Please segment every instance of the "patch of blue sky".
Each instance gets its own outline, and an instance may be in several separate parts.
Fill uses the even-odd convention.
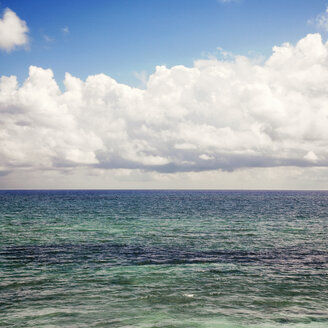
[[[250,56],[269,56],[273,45],[278,45],[284,42],[296,42],[307,34],[317,31],[316,24],[309,24],[309,20],[314,19],[320,12],[324,12],[327,4],[325,0],[310,1],[306,0],[240,0],[224,2],[217,0],[101,0],[94,1],[78,0],[59,0],[53,1],[35,0],[31,1],[11,0],[2,0],[0,9],[11,8],[21,19],[25,20],[29,28],[30,46],[29,51],[21,50],[8,53],[0,52],[0,75],[16,75],[21,82],[27,77],[29,65],[34,65],[53,69],[57,81],[63,80],[65,71],[83,79],[89,75],[104,73],[123,83],[138,85],[137,77],[141,72],[152,73],[157,65],[175,66],[180,64],[190,66],[194,60],[215,53],[218,46],[229,52]],[[324,37],[326,32],[321,31]]]

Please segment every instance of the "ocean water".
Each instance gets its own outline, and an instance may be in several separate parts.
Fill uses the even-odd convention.
[[[186,327],[222,328],[255,327],[328,327],[328,192],[200,191],[0,191],[0,327]]]

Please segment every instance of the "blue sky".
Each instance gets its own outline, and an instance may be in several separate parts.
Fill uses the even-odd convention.
[[[12,0],[0,2],[2,12],[7,6],[22,19],[26,21],[30,31],[30,51],[19,50],[8,54],[4,52],[0,52],[0,75],[17,75],[20,81],[27,77],[29,65],[34,65],[46,68],[50,67],[54,71],[57,81],[63,81],[65,71],[84,79],[89,75],[103,72],[111,76],[120,82],[139,86],[134,73],[144,71],[151,74],[157,65],[165,65],[169,67],[180,64],[191,66],[194,60],[216,53],[216,48],[220,47],[232,53],[255,56],[259,55],[270,56],[272,45],[278,45],[287,41],[294,43],[307,34],[317,31],[315,24],[309,24],[307,20],[312,19],[325,10],[327,1],[291,0],[276,0],[272,1],[254,0],[242,0],[223,3],[217,0],[101,0],[95,1],[73,0],[32,1]],[[69,28],[69,33],[62,33],[65,27]]]

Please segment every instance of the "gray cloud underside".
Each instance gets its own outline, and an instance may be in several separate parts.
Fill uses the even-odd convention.
[[[328,166],[328,44],[322,42],[320,34],[312,34],[299,41],[295,46],[288,44],[273,48],[273,54],[265,63],[259,64],[250,59],[238,56],[229,61],[212,59],[196,61],[193,67],[176,66],[171,68],[159,66],[149,78],[145,90],[129,87],[103,74],[92,76],[83,81],[67,73],[64,82],[66,90],[61,92],[50,70],[32,66],[25,82],[20,87],[15,76],[0,78],[0,169],[3,173],[18,169],[61,170],[78,167],[92,167],[106,169],[120,168],[139,169],[170,173],[179,172],[215,170],[219,169],[229,171],[244,167],[305,166]]]

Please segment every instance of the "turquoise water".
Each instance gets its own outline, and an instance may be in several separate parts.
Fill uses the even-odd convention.
[[[328,192],[164,191],[0,191],[0,327],[230,327],[328,327]]]

